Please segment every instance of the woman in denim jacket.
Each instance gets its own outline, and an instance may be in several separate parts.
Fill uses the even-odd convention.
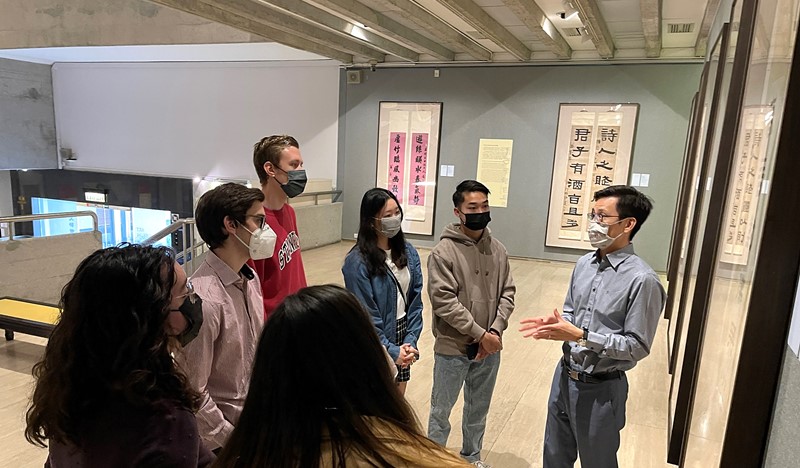
[[[418,358],[417,341],[422,330],[422,272],[419,256],[413,246],[405,241],[401,226],[403,215],[402,210],[394,194],[382,188],[375,188],[366,192],[362,199],[360,211],[360,224],[357,243],[346,257],[342,270],[346,288],[355,294],[370,314],[380,341],[398,367],[397,381],[399,390],[403,395],[410,376],[410,367]]]

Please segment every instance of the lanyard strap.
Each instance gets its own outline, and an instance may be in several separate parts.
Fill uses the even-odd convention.
[[[409,306],[406,298],[398,279],[391,270],[391,269],[387,264],[387,271],[395,284],[397,289],[403,300],[404,304],[404,312],[408,313]],[[410,275],[410,270],[409,273]]]

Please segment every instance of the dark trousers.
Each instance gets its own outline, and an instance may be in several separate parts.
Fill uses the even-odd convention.
[[[628,384],[626,376],[597,383],[586,383],[570,379],[561,367],[565,364],[561,359],[555,370],[549,398],[545,434],[543,464],[544,468],[572,468],[579,455],[582,468],[614,468],[618,466],[616,454],[620,444],[620,430],[625,426],[625,408],[628,391]]]

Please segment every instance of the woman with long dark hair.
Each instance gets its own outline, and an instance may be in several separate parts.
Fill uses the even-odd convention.
[[[201,301],[194,295],[186,276],[169,248],[129,245],[98,250],[82,261],[63,290],[60,302],[61,316],[51,335],[42,360],[32,368],[36,383],[27,418],[26,439],[42,447],[50,445],[46,467],[100,466],[195,467],[209,465],[214,457],[201,444],[193,411],[197,408],[197,395],[189,389],[184,375],[175,367],[171,353],[179,345],[176,336],[181,335],[186,322],[197,320]]]
[[[305,288],[285,299],[266,323],[257,351],[247,399],[237,425],[214,465],[219,467],[328,468],[361,467],[470,467],[466,462],[423,436],[413,412],[397,391],[382,350],[368,315],[354,296],[341,287],[325,285]]]
[[[400,392],[404,394],[410,375],[410,366],[418,359],[417,342],[422,330],[422,273],[419,255],[412,245],[405,241],[401,226],[403,211],[393,192],[380,188],[374,188],[367,191],[363,196],[360,209],[360,225],[356,244],[346,257],[342,270],[346,287],[359,299],[370,315],[379,338],[398,368],[397,382]]]

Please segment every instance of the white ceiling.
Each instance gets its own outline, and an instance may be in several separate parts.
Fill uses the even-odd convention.
[[[218,42],[194,38],[199,27],[224,28],[237,34],[246,33],[252,42],[244,43],[227,32],[225,44],[101,46],[27,49],[0,49],[0,57],[44,63],[70,62],[256,61],[335,60],[350,67],[372,64],[412,65],[416,63],[497,63],[576,62],[590,60],[699,60],[705,53],[703,42],[698,35],[715,15],[719,0],[105,0],[117,6],[105,9],[102,17],[86,8],[65,8],[62,17],[53,19],[51,9],[17,6],[19,18],[0,17],[0,32],[5,24],[43,23],[44,44],[81,36],[71,44],[148,44],[147,27],[165,27],[175,33],[167,39],[152,37],[152,43],[167,44],[181,42]],[[529,9],[536,21],[527,23],[513,10],[515,2]],[[467,19],[466,10],[489,16],[489,22],[481,25]],[[564,20],[558,14],[572,7],[583,9],[579,15]],[[183,15],[179,21],[199,21],[198,25],[173,24],[170,15]],[[670,32],[670,25],[684,23],[690,31]],[[49,3],[60,5],[63,0],[36,0],[37,7]],[[606,35],[589,36],[588,29],[609,31]],[[660,32],[647,31],[648,24],[661,24]],[[96,3],[101,0],[73,0],[78,4]],[[121,20],[110,11],[122,11],[127,17]],[[91,35],[95,28],[104,32],[98,38]],[[0,36],[0,43],[9,48],[9,41]],[[493,40],[479,31],[494,33]],[[49,35],[49,28],[64,28]],[[422,13],[428,16],[428,21],[419,21]],[[374,21],[365,27],[360,22]]]

